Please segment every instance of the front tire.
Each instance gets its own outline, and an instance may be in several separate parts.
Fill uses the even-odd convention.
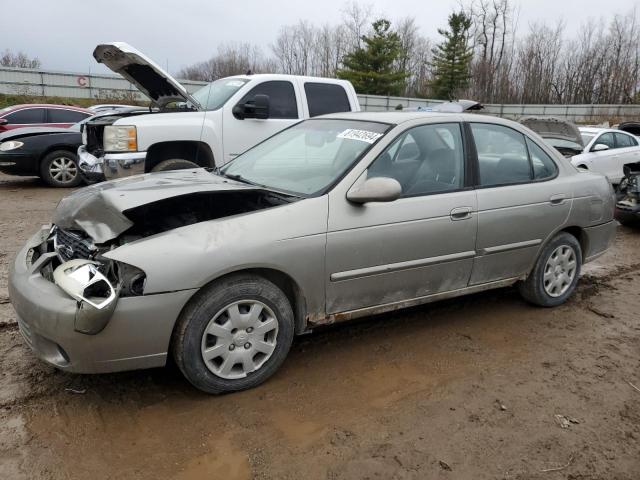
[[[72,152],[63,150],[51,152],[44,157],[40,166],[40,176],[44,182],[53,187],[64,188],[76,187],[82,182],[76,154]]]
[[[573,235],[563,232],[554,237],[542,250],[531,273],[526,280],[519,284],[519,290],[524,299],[533,304],[543,307],[552,307],[560,305],[566,301],[575,289],[580,274],[582,254],[580,244]]]
[[[271,376],[280,366],[288,354],[294,335],[294,317],[291,305],[284,293],[273,283],[259,276],[247,274],[238,274],[203,288],[187,305],[179,317],[172,341],[173,356],[178,367],[190,383],[206,393],[218,394],[247,389],[259,385]]]
[[[170,159],[159,162],[156,166],[152,168],[151,172],[158,172],[176,170],[185,169],[202,168],[194,162],[182,159]]]

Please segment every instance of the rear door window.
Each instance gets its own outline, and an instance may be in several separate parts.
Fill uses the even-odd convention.
[[[620,148],[626,148],[636,146],[638,145],[637,141],[632,137],[629,135],[619,133],[615,133],[615,138],[617,147]]]
[[[298,112],[295,91],[292,83],[288,81],[268,81],[260,84],[252,89],[238,102],[242,104],[252,101],[256,95],[263,94],[269,96],[269,118],[278,119],[298,119]]]
[[[48,109],[48,123],[69,123],[73,124],[85,119],[89,115],[85,113],[73,110],[59,109],[55,109],[51,108],[53,109]]]
[[[36,124],[45,123],[45,109],[41,108],[29,108],[21,110],[9,114],[5,116],[9,123],[14,124]]]
[[[541,180],[550,178],[555,176],[557,172],[557,167],[555,163],[547,153],[539,146],[528,138],[526,140],[533,169],[533,176],[535,180]]]
[[[502,125],[491,124],[471,123],[471,127],[477,150],[479,170],[479,185],[484,186],[493,186],[523,183],[532,180],[532,173],[524,134]]]
[[[310,117],[326,114],[351,111],[351,109],[346,91],[341,85],[335,84],[306,82],[304,86]]]

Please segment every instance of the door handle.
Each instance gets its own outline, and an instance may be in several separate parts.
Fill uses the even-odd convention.
[[[564,202],[567,198],[566,194],[555,194],[557,195],[552,195],[549,199],[550,203],[553,205],[559,205],[564,203]]]
[[[456,221],[463,220],[471,218],[473,209],[470,207],[458,207],[451,210],[450,215],[451,220]]]

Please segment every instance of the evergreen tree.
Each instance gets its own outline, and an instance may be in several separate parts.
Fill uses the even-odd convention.
[[[464,12],[450,14],[448,20],[449,30],[438,29],[439,34],[445,39],[433,49],[433,59],[431,63],[434,70],[434,79],[432,83],[432,89],[436,98],[447,100],[455,99],[457,95],[469,85],[470,75],[470,65],[473,53],[468,44],[468,33],[471,26],[471,19]]]
[[[399,35],[391,29],[391,22],[385,19],[379,19],[372,24],[373,28],[372,34],[362,36],[363,46],[344,56],[343,60],[344,68],[336,72],[338,77],[351,81],[358,93],[377,95],[400,95],[404,88],[404,81],[409,74],[404,71],[399,71],[393,66],[401,54],[401,44]]]

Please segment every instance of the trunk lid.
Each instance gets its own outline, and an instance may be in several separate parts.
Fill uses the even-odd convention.
[[[103,64],[116,73],[122,76],[137,87],[143,93],[152,100],[154,104],[161,108],[172,102],[190,102],[198,109],[202,108],[199,104],[178,81],[149,58],[133,47],[122,41],[98,45],[94,50],[93,55],[97,62]]]

